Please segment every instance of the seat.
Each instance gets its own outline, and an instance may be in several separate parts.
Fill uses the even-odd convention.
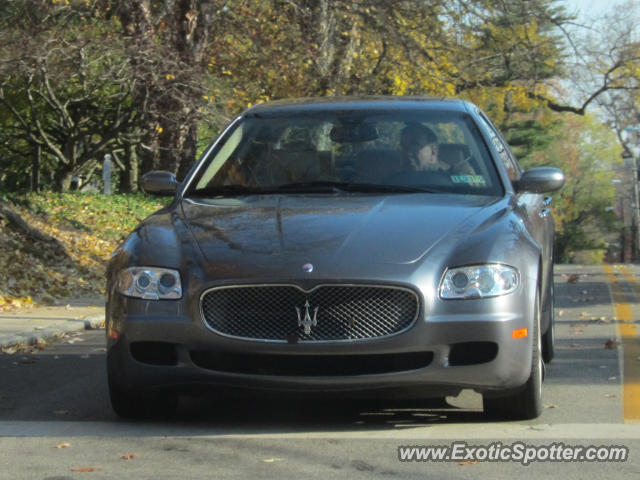
[[[355,172],[354,181],[361,183],[385,183],[388,178],[403,171],[403,164],[400,152],[394,150],[382,149],[374,150],[361,150],[356,156],[354,164]]]
[[[438,160],[449,165],[451,173],[461,175],[475,175],[477,171],[473,164],[473,160],[468,146],[464,144],[453,143],[438,144]]]
[[[307,129],[301,128],[292,128],[279,148],[272,150],[267,160],[259,167],[258,176],[265,185],[276,185],[299,182],[323,180],[328,176],[330,157],[327,157],[326,152],[318,152]]]

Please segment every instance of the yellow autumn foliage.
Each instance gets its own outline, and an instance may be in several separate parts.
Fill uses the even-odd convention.
[[[53,250],[49,245],[34,241],[12,228],[5,222],[0,221],[0,270],[4,273],[0,277],[0,310],[26,306],[39,302],[49,303],[65,297],[104,294],[105,282],[105,267],[111,253],[139,221],[162,206],[155,198],[151,200],[141,195],[116,195],[112,196],[96,195],[43,193],[39,195],[31,194],[19,197],[20,205],[12,204],[12,209],[22,216],[29,225],[60,241],[68,254],[68,258]]]

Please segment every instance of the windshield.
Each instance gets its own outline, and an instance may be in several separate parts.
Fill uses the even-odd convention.
[[[249,115],[237,124],[208,156],[192,181],[186,194],[196,196],[236,195],[261,193],[346,192],[395,192],[399,193],[422,192],[440,192],[497,196],[503,193],[494,165],[474,123],[468,114],[457,112],[405,112],[335,111]]]

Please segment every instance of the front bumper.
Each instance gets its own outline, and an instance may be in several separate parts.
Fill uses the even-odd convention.
[[[449,301],[431,300],[428,315],[421,311],[417,321],[410,329],[398,335],[363,341],[315,343],[274,343],[227,338],[206,328],[196,308],[189,310],[187,301],[147,301],[112,295],[107,306],[108,368],[110,379],[121,387],[131,391],[169,390],[183,392],[205,388],[255,389],[288,392],[351,392],[416,390],[424,397],[455,393],[466,387],[483,393],[509,390],[524,385],[531,371],[532,336],[513,338],[512,331],[525,328],[532,332],[533,317],[522,289],[508,296],[479,300]],[[361,372],[356,365],[363,365]]]

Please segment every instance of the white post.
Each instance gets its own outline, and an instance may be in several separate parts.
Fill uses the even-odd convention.
[[[104,195],[111,195],[111,156],[108,152],[104,157],[103,170],[102,174],[103,178],[104,186]]]

